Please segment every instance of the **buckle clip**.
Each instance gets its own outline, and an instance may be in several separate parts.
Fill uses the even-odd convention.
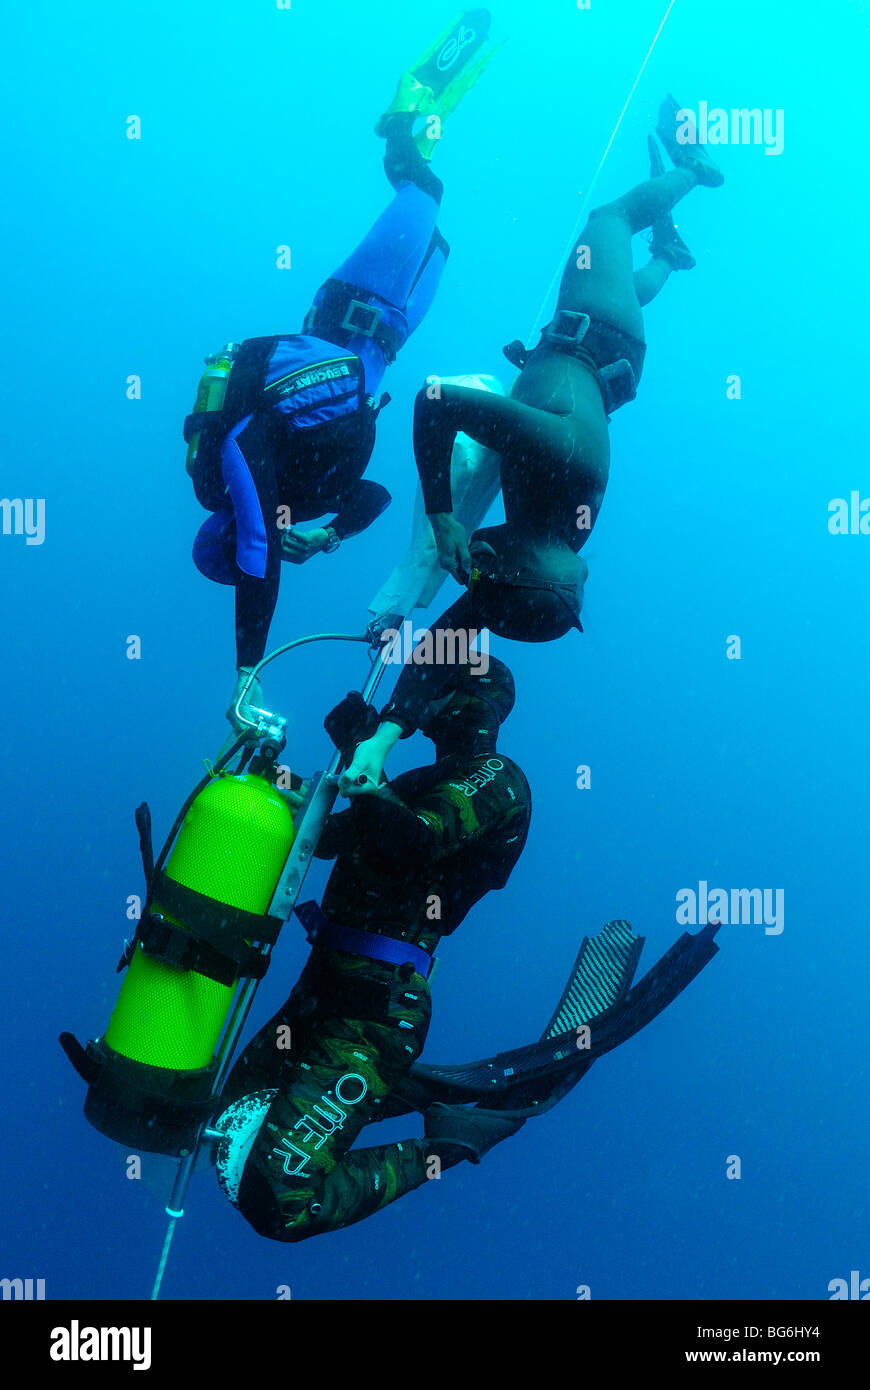
[[[355,335],[371,338],[375,336],[383,315],[383,310],[379,307],[368,304],[353,298],[348,305],[345,316],[340,325],[341,328]]]
[[[192,939],[189,934],[174,926],[159,912],[150,912],[147,918],[140,925],[140,937],[145,954],[159,960],[175,969],[184,970],[188,968],[186,962]]]
[[[544,331],[543,335],[547,341],[563,343],[570,345],[580,344],[588,331],[592,320],[589,315],[578,311],[558,310],[550,325]]]
[[[609,415],[622,405],[636,399],[638,384],[636,375],[629,359],[621,358],[599,369],[605,412]]]

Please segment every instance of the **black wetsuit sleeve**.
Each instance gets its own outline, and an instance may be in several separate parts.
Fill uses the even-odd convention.
[[[468,766],[448,773],[410,806],[395,794],[360,798],[350,809],[332,817],[319,843],[318,857],[331,858],[354,850],[375,867],[382,865],[393,872],[402,867],[412,868],[438,861],[504,831],[508,839],[511,826],[524,838],[530,816],[530,793],[524,777],[514,765],[497,758],[473,760]],[[496,771],[487,765],[494,761],[501,765]]]
[[[256,494],[256,505],[264,524],[266,548],[265,569],[263,578],[249,575],[236,566],[235,581],[235,616],[237,667],[252,666],[262,659],[266,649],[270,626],[276,608],[281,574],[280,530],[269,522],[275,517],[278,501],[278,484],[268,419],[264,415],[255,413],[235,441]]]
[[[531,797],[525,778],[515,765],[495,756],[470,763],[467,768],[446,776],[413,805],[413,814],[425,831],[425,840],[419,840],[421,848],[420,858],[413,862],[436,861],[495,837],[510,839],[512,828],[524,841],[530,817]]]
[[[328,859],[355,852],[360,853],[368,862],[390,864],[420,862],[425,857],[429,839],[426,829],[406,804],[395,793],[359,798],[347,809],[331,816],[322,833],[315,853],[317,858]]]
[[[252,666],[261,660],[265,653],[270,627],[277,601],[280,578],[280,555],[269,556],[265,579],[248,576],[240,571],[236,583],[235,611],[237,667]]]
[[[271,623],[277,603],[281,572],[280,533],[275,529],[268,534],[268,547],[265,578],[260,579],[249,576],[239,570],[236,582],[236,632],[237,666],[251,666],[260,661],[265,653]],[[336,501],[339,511],[330,523],[341,540],[367,529],[389,504],[392,497],[387,489],[378,483],[363,479],[341,493]]]
[[[316,858],[328,860],[352,851],[356,842],[353,823],[353,806],[343,811],[335,813],[329,817],[321,833],[314,853]]]
[[[414,452],[427,515],[452,512],[451,467],[452,453],[457,431],[444,397],[432,399],[422,390],[416,398],[413,431]]]
[[[342,493],[337,500],[338,511],[335,517],[327,525],[332,527],[341,540],[357,535],[369,527],[382,513],[391,502],[391,495],[385,487],[373,481],[362,479],[356,485]]]

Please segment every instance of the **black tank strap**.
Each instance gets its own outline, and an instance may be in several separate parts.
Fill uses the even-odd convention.
[[[249,944],[250,940],[274,945],[283,924],[280,919],[236,909],[191,889],[156,869],[151,879],[152,897],[158,899],[157,911],[152,905],[141,920],[136,938],[147,955],[175,968],[196,972],[228,986],[240,978],[262,979],[268,965],[268,958]],[[185,922],[186,930],[166,919],[166,913]]]
[[[151,958],[177,969],[202,975],[228,987],[234,985],[240,978],[263,979],[270,959],[248,945],[230,955],[193,936],[188,932],[163,919],[157,914],[142,919],[138,939],[145,954]]]

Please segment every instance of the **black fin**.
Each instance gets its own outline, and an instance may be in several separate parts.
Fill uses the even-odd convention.
[[[643,940],[634,936],[626,922],[610,923],[596,937],[585,939],[566,989],[543,1037],[536,1043],[477,1062],[447,1066],[416,1064],[396,1094],[404,1109],[389,1108],[388,1114],[402,1113],[409,1108],[424,1110],[433,1103],[478,1103],[485,1107],[530,1115],[551,1107],[578,1082],[595,1060],[635,1035],[670,1004],[688,985],[719,950],[713,939],[719,924],[711,923],[694,935],[686,932],[639,982],[627,992]],[[590,1047],[578,1047],[576,1029],[585,1022],[591,1025]],[[566,1022],[567,1028],[551,1031],[560,1019]],[[608,990],[616,1002],[607,1004]]]

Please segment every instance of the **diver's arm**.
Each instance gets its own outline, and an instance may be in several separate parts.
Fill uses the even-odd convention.
[[[425,847],[421,839],[419,857],[412,862],[438,861],[492,836],[516,821],[519,830],[523,830],[528,823],[529,807],[528,789],[525,780],[504,767],[493,779],[479,786],[475,781],[464,782],[464,777],[473,778],[478,767],[472,766],[464,773],[453,774],[429,790],[425,796],[413,806],[414,815],[425,832]]]
[[[391,501],[391,494],[382,485],[367,479],[361,479],[358,483],[344,491],[338,499],[338,512],[326,526],[334,531],[340,541],[359,534],[373,524],[389,505]]]
[[[530,798],[528,786],[522,774],[510,764],[504,764],[490,780],[480,783],[474,779],[480,764],[475,762],[464,772],[452,773],[412,804],[405,804],[394,792],[391,799],[382,794],[359,803],[358,824],[364,835],[361,845],[367,858],[384,860],[411,868],[439,861],[514,826],[517,836],[525,835],[530,813]]]
[[[265,578],[261,579],[239,572],[236,582],[235,612],[236,630],[237,669],[249,668],[257,664],[264,657],[270,626],[277,602],[280,572],[280,561],[270,564]]]
[[[450,513],[436,513],[429,516],[435,539],[439,560],[442,568],[461,584],[467,585],[470,581],[471,573],[471,560],[467,532],[460,522]]]
[[[446,402],[440,397],[430,398],[426,391],[420,391],[416,397],[413,430],[414,451],[426,512],[430,516],[452,514],[451,463],[454,443],[457,431],[446,419]]]
[[[336,858],[341,854],[352,851],[355,843],[351,808],[332,814],[328,819],[319,837],[314,852],[315,858],[327,860]]]
[[[323,830],[315,854],[317,858],[329,859],[357,851],[371,862],[413,862],[424,853],[429,840],[426,829],[407,804],[387,785],[380,787],[377,795],[355,800],[351,807],[331,816]]]
[[[514,825],[518,836],[525,834],[531,807],[528,786],[521,772],[506,763],[482,785],[473,780],[480,764],[475,763],[435,784],[420,800],[408,805],[390,786],[381,786],[376,794],[355,800],[351,808],[331,817],[318,848],[318,857],[329,858],[355,850],[374,866],[415,868],[441,859]]]
[[[430,399],[424,390],[416,397],[414,421],[414,451],[426,513],[432,525],[440,564],[461,584],[468,584],[471,572],[471,561],[466,530],[452,513],[451,460],[457,431],[450,421],[450,413],[443,398]]]
[[[342,794],[350,797],[376,794],[382,779],[384,764],[389,753],[399,739],[406,731],[404,726],[390,719],[386,719],[380,723],[374,735],[357,745],[351,764],[341,775],[338,788]]]

